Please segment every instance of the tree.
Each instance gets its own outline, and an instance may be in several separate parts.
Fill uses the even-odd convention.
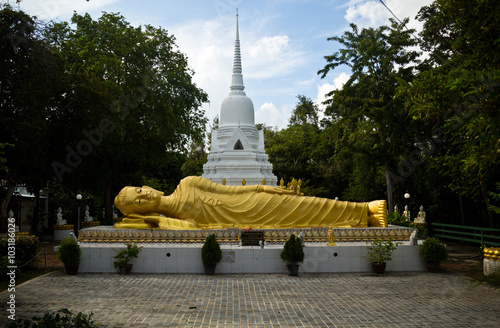
[[[411,84],[403,83],[398,92],[401,97],[405,99],[405,104],[414,120],[432,126],[433,130],[442,135],[441,142],[433,145],[438,150],[426,155],[441,167],[441,173],[448,178],[448,185],[459,197],[462,215],[462,224],[466,223],[463,205],[463,196],[483,205],[483,210],[491,227],[495,226],[495,218],[491,205],[491,194],[500,178],[498,166],[500,162],[500,113],[499,108],[500,54],[500,4],[496,1],[476,1],[466,2],[454,0],[439,0],[420,10],[418,18],[425,23],[422,35],[422,46],[430,52],[429,69],[420,73]],[[480,225],[480,218],[476,215],[474,225]]]
[[[32,227],[36,229],[38,221],[38,206],[40,197],[39,193],[51,174],[50,167],[47,162],[51,154],[52,140],[50,136],[52,125],[52,115],[59,99],[64,95],[64,84],[66,80],[63,63],[58,53],[53,51],[40,37],[41,28],[34,19],[22,12],[13,10],[6,4],[0,11],[0,36],[1,40],[0,51],[0,92],[2,96],[0,103],[0,112],[3,127],[0,132],[0,140],[10,146],[3,148],[6,169],[2,170],[2,179],[7,180],[7,190],[3,196],[1,218],[6,219],[9,201],[16,184],[23,183],[34,192],[35,200]]]
[[[397,78],[411,82],[417,68],[419,52],[410,49],[417,43],[410,37],[414,30],[407,30],[405,27],[407,19],[400,23],[391,19],[391,26],[382,26],[376,29],[370,28],[359,30],[356,25],[351,24],[351,31],[347,31],[340,37],[332,37],[327,40],[339,42],[342,48],[333,54],[325,57],[327,65],[317,73],[323,78],[332,70],[346,64],[353,73],[342,89],[329,92],[326,104],[327,130],[340,136],[343,142],[332,147],[339,154],[345,154],[349,157],[344,159],[357,166],[351,174],[370,174],[370,180],[366,181],[366,176],[356,176],[350,179],[351,190],[358,189],[357,197],[373,196],[379,175],[383,172],[385,177],[389,209],[393,209],[393,190],[396,165],[400,158],[414,149],[411,136],[411,123],[400,101],[393,99],[397,85]],[[366,168],[373,168],[368,172]],[[366,190],[367,185],[370,189]]]
[[[416,122],[430,126],[433,132],[440,135],[439,141],[432,144],[432,151],[426,154],[426,160],[435,163],[443,177],[446,177],[449,188],[458,195],[462,219],[462,225],[466,223],[465,204],[467,199],[479,204],[483,203],[482,210],[474,209],[474,225],[481,225],[477,212],[483,212],[488,219],[488,225],[492,227],[496,224],[491,205],[491,195],[496,182],[500,180],[499,162],[500,132],[499,95],[500,65],[500,4],[496,1],[474,1],[438,0],[428,6],[422,8],[417,16],[424,24],[421,46],[430,53],[428,60],[428,69],[418,74],[412,83],[402,83],[397,94],[404,100],[410,114]]]
[[[324,195],[324,191],[321,186],[320,179],[317,181],[319,173],[317,169],[318,162],[316,159],[315,153],[318,142],[320,131],[318,124],[318,109],[312,100],[302,95],[297,95],[298,101],[290,119],[287,128],[280,131],[269,129],[265,129],[266,151],[273,166],[273,172],[279,179],[282,178],[287,182],[292,180],[292,178],[301,179],[304,183],[302,191],[309,195]]]
[[[179,173],[182,163],[175,154],[186,150],[185,146],[192,139],[200,138],[205,124],[204,114],[199,110],[201,103],[207,101],[207,95],[192,82],[192,71],[188,66],[186,56],[176,49],[175,38],[162,29],[149,26],[132,27],[121,15],[105,13],[95,22],[88,14],[82,15],[75,14],[72,19],[74,29],[67,23],[53,23],[47,30],[46,39],[61,52],[67,63],[66,69],[76,77],[83,76],[91,81],[85,85],[77,84],[74,94],[87,102],[86,110],[94,119],[80,126],[80,136],[72,140],[52,166],[58,178],[76,187],[85,185],[91,175],[95,179],[94,190],[105,190],[106,218],[110,220],[114,185],[134,182],[146,175],[162,175],[161,180],[171,178],[180,179]],[[93,90],[94,99],[85,99],[85,89]],[[70,163],[71,149],[78,160]],[[71,108],[60,114],[67,115]]]

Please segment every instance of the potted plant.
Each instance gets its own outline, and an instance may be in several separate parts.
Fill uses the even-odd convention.
[[[79,266],[81,259],[81,250],[76,239],[72,237],[68,237],[63,239],[62,239],[58,247],[57,256],[56,254],[58,260],[63,263],[64,267],[65,273],[69,275],[76,275],[78,271]]]
[[[222,252],[218,242],[217,243],[215,234],[210,234],[206,239],[201,251],[202,261],[205,269],[205,273],[211,275],[215,274],[215,268],[218,263],[222,260]]]
[[[440,241],[437,237],[427,237],[423,242],[419,249],[420,256],[426,263],[428,271],[433,272],[440,272],[440,262],[447,259],[448,255],[448,252],[445,244]]]
[[[118,249],[120,250],[115,249],[116,254],[114,257],[115,261],[114,262],[114,266],[119,268],[121,274],[128,274],[131,272],[133,265],[130,261],[138,257],[139,253],[143,248],[134,243],[129,243],[125,243],[126,247],[125,249]]]
[[[302,242],[300,238],[296,238],[294,234],[291,234],[289,238],[285,243],[282,252],[279,254],[282,260],[287,263],[288,272],[290,276],[298,276],[299,267],[299,263],[303,262],[304,258],[304,254]]]
[[[384,273],[386,266],[387,262],[392,260],[392,252],[396,250],[397,246],[401,243],[393,243],[391,239],[386,240],[382,239],[378,239],[373,241],[371,245],[367,247],[368,251],[367,259],[371,264],[373,272],[380,274]]]

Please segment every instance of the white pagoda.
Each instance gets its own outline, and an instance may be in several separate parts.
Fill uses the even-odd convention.
[[[262,184],[264,179],[268,185],[277,186],[277,178],[272,171],[272,165],[268,160],[268,156],[265,152],[264,145],[264,131],[255,128],[254,107],[251,99],[246,96],[243,82],[238,23],[238,14],[236,14],[236,36],[234,54],[232,81],[229,95],[222,101],[218,129],[212,131],[211,138],[211,148],[207,163],[203,167],[204,172],[202,176],[210,180],[222,184],[224,180],[227,185],[242,185],[243,178],[248,185]]]

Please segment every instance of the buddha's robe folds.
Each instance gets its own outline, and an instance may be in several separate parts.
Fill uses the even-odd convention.
[[[192,222],[200,229],[238,228],[242,229],[253,228],[295,228],[318,227],[368,227],[368,203],[357,203],[314,197],[299,196],[292,194],[287,190],[265,185],[239,186],[224,186],[200,177],[187,177],[181,181],[175,191],[169,198],[168,210],[162,207],[161,211],[164,216]]]

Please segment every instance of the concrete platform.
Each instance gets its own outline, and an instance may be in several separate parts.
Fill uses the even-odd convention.
[[[202,244],[189,244],[139,243],[143,248],[138,258],[133,260],[133,273],[203,273],[204,269],[201,259],[201,250]],[[366,259],[367,251],[367,243],[341,243],[337,246],[329,247],[316,244],[306,244],[304,248],[305,259],[300,268],[300,272],[307,273],[346,272],[371,272],[371,266]],[[267,246],[262,249],[257,246],[242,247],[235,245],[221,245],[223,260],[216,266],[216,273],[228,273],[232,274],[251,273],[287,273],[286,264],[280,259],[281,245],[275,245]],[[110,273],[118,271],[113,264],[114,249],[125,248],[124,244],[114,243],[81,243],[82,257],[79,272]],[[426,271],[425,262],[419,257],[419,245],[401,245],[393,254],[392,261],[388,262],[386,271]]]
[[[241,246],[238,241],[242,231],[238,229],[169,231],[165,230],[136,230],[114,229],[108,226],[101,226],[79,230],[79,243],[82,250],[82,259],[79,272],[100,273],[112,273],[117,271],[113,264],[114,250],[125,248],[124,242],[136,242],[143,248],[138,258],[133,260],[133,273],[204,273],[204,268],[201,259],[201,248],[208,233],[215,233],[222,249],[223,259],[216,268],[216,273],[287,273],[286,265],[280,257],[284,242],[290,234],[303,235],[304,243],[305,260],[300,270],[305,273],[346,272],[371,272],[371,266],[366,259],[368,242],[377,239],[391,239],[401,244],[393,254],[393,260],[387,264],[387,271],[426,271],[425,263],[420,259],[416,242],[416,229],[396,226],[385,228],[344,228],[334,229],[336,246],[327,246],[328,228],[294,229],[277,229],[259,230],[265,237],[265,246]]]

